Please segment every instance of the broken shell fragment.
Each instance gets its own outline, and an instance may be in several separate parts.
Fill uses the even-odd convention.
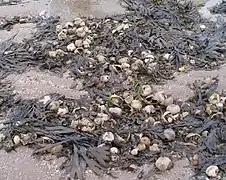
[[[15,137],[14,135],[13,141],[15,145],[16,145],[20,144],[21,140],[21,139],[17,134]]]
[[[163,56],[166,60],[169,60],[171,58],[171,54],[167,53]]]
[[[114,107],[116,108],[109,108],[109,112],[112,114],[120,116],[122,115],[122,109],[118,107]]]
[[[143,110],[143,111],[147,113],[147,114],[154,113],[156,112],[155,107],[152,105],[148,105],[144,107]]]
[[[138,149],[136,148],[132,150],[131,149],[131,153],[134,157],[135,156],[138,154]]]
[[[208,177],[217,177],[219,172],[219,168],[216,166],[212,165],[210,166],[206,169],[206,173]]]
[[[79,25],[84,21],[80,18],[75,18],[74,21],[74,25]]]
[[[181,113],[180,112],[180,106],[178,105],[172,104],[168,106],[167,106],[166,110],[170,112],[170,113],[174,115],[175,114]]]
[[[77,47],[81,47],[83,42],[82,40],[76,40],[75,43],[76,48]]]
[[[154,124],[155,123],[155,119],[151,116],[149,117],[143,121],[145,122],[143,123],[150,124]]]
[[[117,134],[115,134],[115,142],[121,143],[125,143],[126,142],[122,137]]]
[[[82,43],[83,43],[84,48],[89,48],[91,43],[91,41],[90,40],[86,38]]]
[[[172,97],[169,97],[165,99],[161,104],[165,106],[169,106],[169,105],[173,104],[174,100]]]
[[[129,60],[128,57],[125,57],[120,59],[117,61],[121,64],[126,63],[128,63]]]
[[[73,52],[76,48],[75,44],[73,43],[69,43],[71,44],[67,45],[67,49],[69,52]]]
[[[106,121],[107,121],[111,118],[106,114],[102,113],[98,113],[96,119],[95,117],[94,122],[98,125],[99,125],[105,122]]]
[[[171,168],[172,166],[172,161],[167,157],[159,157],[156,162],[155,164],[157,168],[161,171],[165,171]]]
[[[71,22],[67,22],[65,25],[65,28],[69,29],[67,28],[71,28],[75,25]]]
[[[57,56],[62,57],[66,54],[63,50],[59,49],[56,50]]]
[[[81,26],[85,26],[86,25],[84,21],[79,24]]]
[[[140,151],[144,151],[146,149],[146,145],[145,144],[141,144],[141,143],[137,145],[137,150]]]
[[[185,140],[186,141],[190,138],[197,136],[198,138],[202,137],[198,134],[196,133],[190,133],[186,135]]]
[[[212,104],[216,104],[220,102],[220,95],[217,93],[213,93],[208,99],[209,103]]]
[[[21,142],[24,146],[30,143],[35,139],[37,138],[37,135],[36,134],[28,133],[27,134],[23,134],[19,135],[21,136]]]
[[[127,95],[124,99],[124,100],[127,104],[131,104],[133,100],[133,96],[134,95],[131,94]]]
[[[58,57],[57,56],[57,52],[55,51],[49,51],[49,57],[54,58]]]
[[[82,128],[81,126],[81,131],[86,132],[93,132],[95,130],[95,126],[93,127],[87,126],[83,126]]]
[[[122,104],[123,100],[120,96],[116,95],[112,95],[110,98],[110,102],[114,105],[119,106]]]
[[[52,99],[51,98],[50,96],[44,96],[44,98],[39,100],[39,102],[43,103],[44,105],[48,103],[46,102],[48,102]]]
[[[142,108],[142,104],[141,101],[137,100],[133,100],[131,103],[131,107],[137,110],[140,110]]]
[[[114,147],[111,147],[110,150],[111,153],[114,154],[118,154],[119,152],[118,148]]]
[[[81,27],[77,29],[76,30],[76,34],[77,36],[82,38],[83,37],[86,35],[85,27]]]
[[[57,114],[60,115],[64,115],[68,113],[69,111],[67,107],[63,108],[58,108],[58,110]]]
[[[104,141],[109,142],[115,141],[114,140],[114,134],[111,132],[106,132],[102,135],[104,136],[102,137]]]
[[[49,106],[51,111],[52,109],[53,111],[58,110],[59,106],[60,106],[60,102],[58,101],[52,101]]]
[[[151,94],[152,93],[152,89],[150,85],[145,85],[143,86],[142,87],[142,96],[146,97],[147,96]]]
[[[151,140],[147,137],[141,137],[140,140],[140,144],[145,144],[146,146],[150,146],[151,142]]]
[[[201,30],[205,30],[206,28],[207,27],[203,24],[201,24],[200,27]]]
[[[100,54],[99,53],[96,57],[98,61],[98,62],[103,63],[107,60],[106,59],[105,56],[104,56]]]
[[[130,68],[130,64],[126,63],[122,63],[121,67],[123,68],[121,69],[126,69]]]
[[[58,39],[61,40],[65,40],[67,38],[67,34],[65,32],[61,31],[58,35]]]
[[[153,99],[160,103],[164,101],[165,100],[165,96],[163,92],[158,92],[154,94]]]
[[[50,153],[54,155],[60,153],[63,149],[63,145],[58,145],[50,149]]]
[[[173,141],[175,139],[176,135],[174,130],[172,129],[165,129],[164,131],[164,135],[167,140],[169,141]]]
[[[149,149],[151,152],[156,154],[161,152],[160,147],[159,149],[158,144],[154,144],[150,146],[149,145]]]

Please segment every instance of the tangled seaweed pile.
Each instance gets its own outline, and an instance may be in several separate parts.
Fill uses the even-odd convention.
[[[0,0],[0,6],[4,6],[9,5],[7,6],[11,5],[15,5],[25,3],[21,0]]]
[[[226,130],[225,121],[225,103],[226,97],[225,93],[219,94],[216,90],[218,82],[217,78],[207,79],[203,82],[195,82],[193,88],[195,93],[194,97],[185,102],[176,102],[172,97],[168,96],[161,92],[153,92],[149,85],[144,85],[139,92],[128,91],[124,92],[122,96],[116,95],[110,96],[107,102],[95,102],[87,100],[80,101],[66,98],[56,94],[52,94],[36,100],[30,100],[12,99],[10,104],[6,101],[2,100],[2,107],[8,112],[6,120],[2,123],[2,146],[6,151],[10,151],[21,145],[27,145],[35,149],[34,154],[41,154],[50,153],[59,156],[67,157],[66,161],[61,168],[66,168],[72,179],[76,176],[80,179],[84,179],[84,173],[87,166],[97,174],[102,176],[103,172],[113,175],[109,172],[109,168],[118,167],[127,169],[133,164],[141,165],[148,162],[157,160],[156,165],[158,169],[163,170],[170,168],[172,165],[170,158],[180,155],[182,158],[185,154],[189,157],[197,175],[206,171],[210,165],[214,168],[219,168],[215,175],[218,176],[220,171],[224,173],[224,167],[226,163],[225,144],[225,134]],[[161,165],[158,166],[159,161],[166,161],[161,155],[168,156],[169,164],[165,167]],[[4,84],[1,89],[4,93]]]
[[[160,170],[165,170],[172,167],[171,159],[176,155],[184,157],[184,153],[190,158],[198,175],[204,172],[209,176],[218,176],[220,171],[224,172],[225,156],[225,103],[226,97],[225,93],[219,94],[216,90],[218,82],[217,78],[209,79],[204,82],[195,82],[193,88],[196,95],[186,102],[178,102],[162,92],[155,92],[149,83],[160,83],[164,79],[171,79],[175,70],[185,71],[192,68],[213,68],[224,62],[226,54],[225,22],[210,23],[201,19],[196,8],[191,2],[163,1],[152,2],[143,0],[124,0],[124,6],[129,10],[126,14],[100,19],[91,17],[87,18],[75,18],[72,22],[68,22],[63,26],[59,25],[59,18],[40,19],[40,17],[27,19],[16,17],[11,21],[5,20],[0,27],[10,29],[14,23],[37,22],[37,30],[33,37],[21,43],[16,43],[11,40],[5,42],[0,54],[1,79],[9,73],[22,72],[28,68],[37,66],[41,69],[47,69],[61,74],[69,78],[82,79],[84,83],[84,89],[89,93],[80,100],[69,99],[57,94],[51,94],[35,100],[23,100],[14,96],[12,88],[6,83],[0,82],[0,96],[1,118],[6,119],[1,124],[1,131],[0,138],[2,147],[7,151],[13,150],[19,145],[29,146],[35,149],[34,154],[39,155],[49,153],[67,158],[62,166],[70,174],[70,178],[84,179],[84,173],[87,167],[99,175],[105,173],[115,176],[108,171],[114,167],[118,167],[127,169],[133,164],[141,165],[148,161],[156,161],[156,167]]]
[[[96,18],[77,18],[72,22],[67,22],[64,27],[57,25],[58,19],[51,18],[43,20],[37,19],[37,31],[34,36],[23,43],[11,43],[10,46],[6,47],[1,57],[0,65],[5,72],[14,71],[22,71],[29,66],[37,66],[38,63],[41,68],[48,69],[59,72],[68,70],[76,76],[83,74],[93,74],[93,71],[97,72],[102,65],[111,65],[116,66],[117,71],[123,71],[127,74],[133,74],[132,71],[136,71],[136,74],[149,77],[153,82],[159,82],[163,79],[168,79],[172,74],[172,70],[178,70],[185,71],[192,68],[213,68],[223,63],[226,54],[225,49],[225,22],[212,23],[202,20],[199,15],[197,9],[191,2],[163,1],[157,4],[150,1],[140,0],[132,1],[128,0],[124,0],[123,3],[128,12],[123,15],[119,15],[100,19]],[[5,27],[10,27],[10,23],[7,21],[0,26]],[[123,61],[118,61],[123,58]]]

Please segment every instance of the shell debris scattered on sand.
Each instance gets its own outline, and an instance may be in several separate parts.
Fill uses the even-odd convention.
[[[155,164],[158,170],[162,171],[171,170],[175,157],[194,156],[192,152],[199,152],[198,157],[205,163],[196,163],[197,169],[211,177],[217,177],[221,172],[224,153],[218,147],[224,147],[226,127],[224,122],[225,116],[225,92],[218,93],[216,89],[218,82],[217,78],[211,78],[210,81],[198,82],[193,83],[194,96],[185,102],[178,101],[161,91],[154,90],[151,85],[160,83],[172,78],[174,73],[178,69],[184,73],[194,68],[214,68],[222,64],[226,53],[225,36],[221,35],[225,27],[214,28],[214,24],[200,19],[196,7],[192,4],[184,2],[184,4],[173,1],[154,2],[125,0],[128,12],[122,15],[102,18],[92,18],[88,17],[76,18],[60,26],[59,19],[51,17],[32,20],[37,23],[37,29],[32,38],[20,43],[13,43],[2,55],[2,60],[0,64],[3,73],[20,73],[25,71],[27,67],[38,67],[42,70],[48,70],[56,74],[75,81],[75,85],[70,88],[83,90],[87,93],[79,99],[68,98],[56,93],[48,94],[43,98],[32,99],[28,100],[16,99],[5,83],[0,82],[0,103],[3,114],[7,114],[7,120],[1,131],[0,141],[4,150],[11,151],[20,145],[26,145],[35,149],[34,154],[39,155],[47,153],[68,158],[64,168],[70,171],[71,178],[84,179],[83,174],[87,167],[98,175],[107,174],[110,166],[122,168],[122,165],[142,165],[150,161]],[[8,28],[14,24],[20,23],[22,18],[16,18],[0,24],[1,29]],[[206,166],[206,162],[215,162],[218,166]],[[206,147],[202,152],[196,151],[202,145]],[[77,79],[82,79],[82,86],[76,83]],[[195,63],[190,62],[195,59]]]

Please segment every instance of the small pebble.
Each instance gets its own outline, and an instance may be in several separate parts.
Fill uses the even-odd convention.
[[[144,151],[146,149],[146,145],[145,144],[141,144],[141,143],[137,145],[138,152],[139,151]]]
[[[107,82],[109,81],[110,77],[107,75],[102,75],[100,78],[101,81],[106,83]]]
[[[149,150],[153,153],[160,153],[161,151],[159,147],[158,148],[158,144],[154,144],[151,146],[149,146]]]
[[[208,177],[217,177],[219,172],[219,168],[216,166],[212,165],[210,166],[206,169],[206,173]]]
[[[63,149],[63,145],[58,145],[50,149],[50,153],[52,154],[56,154],[61,152]]]
[[[202,30],[206,29],[206,26],[202,24],[201,26],[200,24],[200,29]]]
[[[120,116],[122,115],[122,109],[117,107],[113,108],[109,108],[109,112],[112,114]]]
[[[21,140],[21,139],[17,134],[15,137],[14,135],[13,141],[15,145],[16,145],[20,144]]]
[[[167,157],[159,157],[156,162],[155,164],[157,168],[161,171],[165,171],[171,168],[172,166],[172,161]]]
[[[144,123],[150,124],[154,124],[155,123],[155,119],[151,116],[149,117],[148,118],[144,120]]]
[[[181,113],[180,112],[180,106],[178,105],[172,104],[168,106],[167,106],[166,110],[170,112],[170,113],[174,115],[175,114]]]
[[[131,103],[131,107],[133,107],[135,109],[140,110],[142,108],[142,104],[141,101],[137,100],[133,100]]]
[[[21,23],[26,23],[27,21],[28,20],[21,18],[19,21],[19,23],[23,24]]]
[[[132,150],[131,153],[132,155],[136,156],[138,153],[138,149],[136,148]]]
[[[48,103],[46,102],[48,102],[52,99],[51,98],[50,96],[44,96],[44,98],[38,101],[40,102],[44,104],[44,105]]]
[[[105,132],[103,135],[103,140],[109,142],[115,141],[114,140],[114,134],[111,132]]]
[[[69,43],[71,44],[67,45],[67,49],[69,52],[73,52],[76,48],[75,44],[73,43]]]
[[[58,57],[57,56],[57,52],[55,51],[49,51],[49,57],[54,58]]]
[[[62,31],[63,28],[62,25],[57,25],[56,27],[56,31],[58,34],[61,30]]]
[[[164,131],[164,135],[167,140],[169,141],[173,141],[174,140],[176,136],[174,130],[172,129],[165,129]]]

